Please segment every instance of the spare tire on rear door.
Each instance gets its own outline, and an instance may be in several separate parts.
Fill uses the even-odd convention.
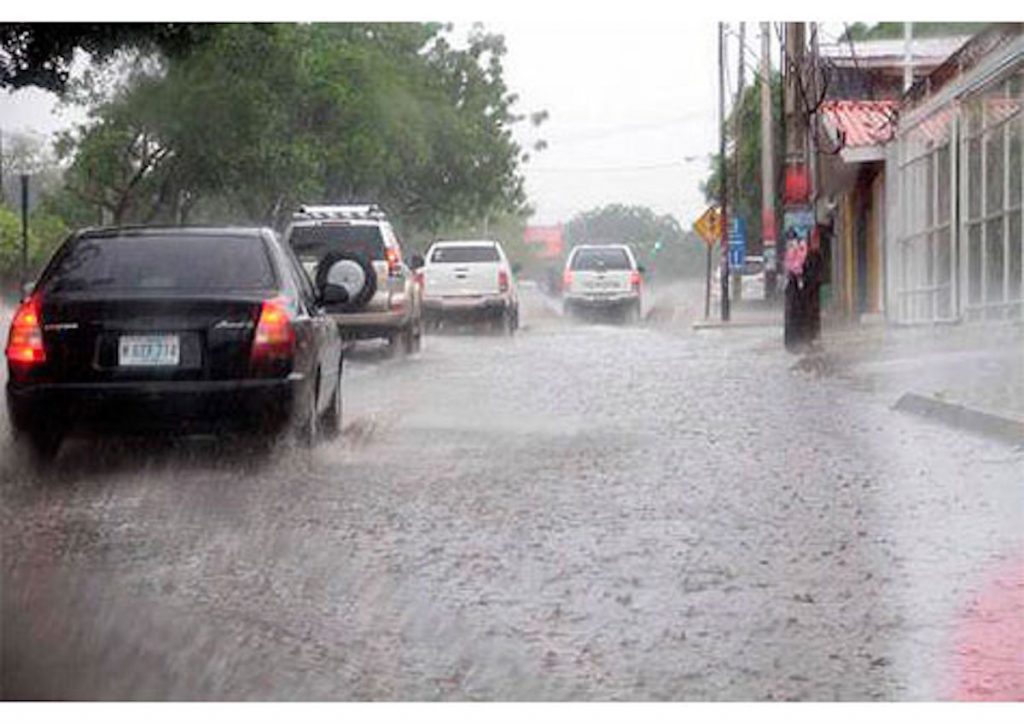
[[[331,311],[356,312],[363,308],[375,294],[377,289],[376,273],[371,262],[362,255],[341,250],[327,253],[317,266],[315,283],[318,290],[322,290],[328,282],[345,288],[348,293],[348,301],[335,306]]]

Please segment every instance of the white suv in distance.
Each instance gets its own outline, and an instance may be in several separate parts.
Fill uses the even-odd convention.
[[[563,303],[565,316],[574,316],[587,312],[618,313],[631,322],[639,321],[642,314],[642,278],[643,268],[638,264],[630,247],[626,245],[578,245],[571,250],[566,262],[563,278]]]
[[[488,321],[511,335],[518,327],[519,321],[518,297],[513,269],[500,243],[488,240],[475,241],[437,241],[428,249],[424,269],[424,313],[428,326],[436,326],[445,321]]]
[[[337,313],[332,315],[346,339],[385,338],[394,349],[400,346],[407,353],[419,351],[422,338],[422,287],[415,272],[423,263],[417,254],[411,258],[411,267],[405,263],[399,240],[383,210],[375,204],[358,205],[304,206],[295,213],[284,237],[311,277],[318,283],[317,273],[328,265],[321,264],[326,258],[347,260],[351,269],[340,282],[349,293],[349,302]]]

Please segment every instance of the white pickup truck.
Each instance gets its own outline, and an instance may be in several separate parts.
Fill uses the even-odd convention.
[[[427,326],[435,328],[446,322],[488,321],[494,326],[511,335],[519,326],[519,310],[517,290],[512,268],[500,243],[488,240],[474,241],[437,241],[428,250],[423,271],[423,312]]]
[[[629,245],[579,245],[573,248],[566,261],[563,280],[563,300],[565,316],[571,317],[589,313],[617,313],[630,323],[641,320],[643,303],[642,284],[643,268],[638,264]]]

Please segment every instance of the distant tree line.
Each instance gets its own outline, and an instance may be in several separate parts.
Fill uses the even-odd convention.
[[[702,241],[694,232],[683,228],[677,219],[669,214],[658,215],[648,207],[636,205],[610,204],[577,214],[565,224],[564,233],[567,249],[580,244],[595,244],[610,243],[630,245],[638,259],[656,278],[692,277],[702,275],[705,268],[705,248]]]
[[[738,106],[732,109],[727,118],[726,131],[727,143],[726,174],[729,184],[729,215],[743,219],[747,228],[748,253],[760,253],[763,238],[762,231],[761,111],[760,100],[760,80],[745,89]],[[777,135],[773,144],[776,190],[781,189],[784,165],[784,145],[781,138],[782,120],[780,95],[781,89],[781,75],[773,71],[770,81],[773,122]],[[721,156],[715,153],[711,158],[709,172],[701,188],[709,204],[717,204],[720,198],[721,184]],[[736,117],[739,113],[739,144],[736,143]],[[781,206],[777,205],[776,218],[781,219]],[[739,172],[736,171],[736,157],[739,153]],[[776,193],[777,204],[781,194]]]

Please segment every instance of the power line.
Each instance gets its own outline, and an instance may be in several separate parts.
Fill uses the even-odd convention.
[[[685,167],[704,157],[697,156],[688,161],[680,161],[640,165],[593,167],[527,167],[523,170],[527,172],[546,172],[561,173],[592,172],[597,173],[643,171]]]
[[[554,143],[563,144],[591,141],[631,132],[676,127],[714,113],[714,109],[706,109],[688,113],[668,120],[656,122],[628,124],[592,131],[553,137],[544,139],[550,144]]]

